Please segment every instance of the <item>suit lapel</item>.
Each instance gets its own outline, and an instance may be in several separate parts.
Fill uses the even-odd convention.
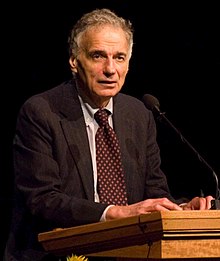
[[[89,145],[85,122],[81,108],[78,98],[76,90],[71,86],[70,86],[73,91],[71,96],[67,91],[68,95],[64,96],[63,103],[61,107],[61,113],[67,116],[61,120],[61,125],[72,156],[76,166],[79,172],[84,186],[85,192],[89,200],[94,200],[94,189],[93,172],[91,155]]]
[[[123,100],[120,99],[119,96],[115,97],[113,117],[114,128],[118,137],[121,149],[122,155],[122,160],[124,167],[127,186],[128,193],[128,197],[132,195],[133,185],[135,181],[133,179],[134,175],[131,175],[136,172],[137,166],[137,161],[134,142],[135,142],[134,130],[135,124],[131,119],[131,117],[129,117],[129,113],[130,109],[128,107],[129,105],[123,103]]]

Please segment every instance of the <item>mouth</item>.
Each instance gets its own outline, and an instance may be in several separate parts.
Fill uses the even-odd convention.
[[[106,87],[111,87],[112,88],[113,86],[114,88],[117,82],[115,81],[99,81],[98,83],[103,86]]]

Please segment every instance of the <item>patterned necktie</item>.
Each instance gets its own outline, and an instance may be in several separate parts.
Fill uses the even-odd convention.
[[[126,187],[125,182],[123,169],[121,161],[120,149],[118,140],[114,131],[110,126],[108,122],[108,111],[104,109],[100,109],[94,114],[95,119],[99,125],[95,138],[96,142],[96,151],[97,173],[97,186],[100,202],[105,203],[117,205],[126,205],[127,203]]]

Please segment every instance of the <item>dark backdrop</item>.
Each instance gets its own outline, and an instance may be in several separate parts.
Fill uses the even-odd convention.
[[[218,123],[219,115],[218,88],[220,84],[220,43],[219,16],[217,6],[198,3],[191,4],[181,3],[150,3],[143,1],[90,1],[82,0],[77,3],[77,8],[71,0],[71,3],[63,0],[61,4],[49,3],[45,4],[35,1],[24,4],[20,2],[16,4],[11,2],[3,10],[6,19],[2,23],[2,44],[3,78],[1,92],[1,129],[0,164],[0,197],[3,231],[1,250],[3,249],[7,236],[11,213],[13,182],[11,149],[18,109],[29,96],[52,87],[71,76],[68,64],[67,38],[72,25],[82,14],[94,8],[105,7],[111,8],[119,14],[131,20],[135,28],[134,41],[134,49],[129,72],[123,92],[141,99],[145,93],[153,94],[160,100],[161,109],[169,119],[210,165],[219,176],[220,171],[219,148],[220,143],[219,132],[220,128]],[[171,191],[175,197],[184,196],[191,197],[199,194],[201,189],[207,194],[215,194],[215,186],[211,171],[204,166],[196,155],[184,144],[179,136],[169,127],[157,121],[158,129],[158,141],[161,149],[162,167],[166,174],[169,182]]]

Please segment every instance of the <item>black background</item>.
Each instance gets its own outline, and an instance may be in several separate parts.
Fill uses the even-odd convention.
[[[127,79],[122,91],[141,99],[146,92],[152,94],[159,99],[162,111],[166,112],[166,116],[209,164],[219,177],[220,170],[219,149],[220,142],[219,133],[219,109],[220,63],[220,20],[217,5],[198,2],[190,3],[183,1],[166,2],[132,1],[113,0],[109,1],[84,1],[62,1],[61,3],[33,1],[23,4],[19,2],[11,2],[1,10],[5,17],[2,23],[2,60],[3,75],[1,93],[1,124],[0,165],[0,185],[1,221],[3,228],[1,250],[3,249],[7,236],[11,213],[13,182],[11,147],[18,110],[22,104],[29,96],[50,88],[71,77],[68,63],[67,38],[72,25],[82,14],[95,8],[106,7],[111,8],[119,15],[131,20],[135,29],[133,54]],[[211,171],[206,168],[195,154],[182,142],[180,137],[169,127],[157,121],[158,131],[158,141],[161,149],[162,167],[167,176],[171,191],[175,197],[184,196],[190,197],[199,195],[201,188],[205,194],[215,194],[215,186]]]

